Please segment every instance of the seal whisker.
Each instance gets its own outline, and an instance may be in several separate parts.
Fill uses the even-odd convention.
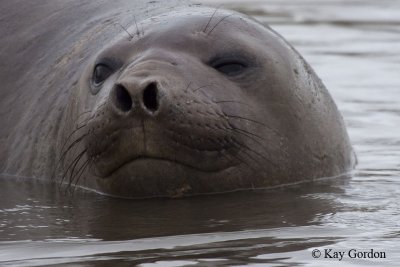
[[[84,154],[87,150],[86,148],[84,151],[79,154],[78,155],[73,161],[74,163],[72,167],[72,169],[70,169],[70,181],[75,171],[75,169],[79,163],[82,158]],[[68,172],[68,169],[67,170]]]
[[[242,161],[251,171],[256,177],[257,175],[257,173],[262,172],[262,173],[266,172],[262,169],[263,164],[261,164],[261,162],[255,159],[245,150],[243,149],[241,149],[241,152],[245,155],[251,160],[249,161],[255,162],[255,164],[250,164],[246,162],[247,161],[243,159]]]
[[[244,164],[248,167],[255,170],[253,166],[252,166],[242,157],[237,154],[230,154],[230,156],[234,157],[236,159],[240,162]],[[234,143],[233,145],[235,145]]]
[[[80,152],[76,158],[75,156],[75,159],[71,162],[66,170],[65,170],[63,175],[62,176],[60,183],[62,184],[65,178],[68,173],[69,169],[78,162],[81,158],[87,151],[87,149],[84,149],[81,153]]]
[[[243,158],[238,156],[235,154],[233,154],[229,155],[233,157],[241,163],[245,164],[245,165],[251,169],[253,169],[253,166],[252,166],[248,163]],[[240,170],[240,172],[244,173],[243,170],[242,171],[239,167],[238,170]],[[224,156],[225,158],[228,156]]]
[[[69,135],[66,139],[66,140],[63,145],[61,149],[61,151],[63,151],[68,142],[76,132],[80,130],[88,125],[86,121],[84,124],[79,126],[69,134]]]
[[[93,168],[95,165],[94,159],[95,158],[91,157],[91,160],[89,164],[88,171],[89,172],[95,175],[95,176],[99,176],[99,175],[96,170],[97,169],[93,169]]]
[[[127,33],[129,37],[128,40],[131,41],[134,37],[135,36],[130,33],[129,32],[122,24],[118,23],[115,23],[118,25]]]
[[[233,15],[234,14],[230,14],[228,15],[227,15],[218,21],[215,25],[210,31],[207,35],[208,37],[216,27],[223,21],[227,18]]]
[[[268,151],[268,150],[261,142],[256,139],[251,135],[249,135],[250,133],[241,129],[235,128],[227,128],[234,131],[239,134],[248,138],[256,143],[265,150]],[[265,141],[267,140],[263,139],[261,139]]]
[[[222,5],[221,5],[217,6],[217,7],[208,21],[208,22],[203,30],[203,31],[205,34],[208,27],[216,13],[220,8]]]
[[[86,161],[80,166],[77,172],[76,171],[75,173],[75,168],[76,168],[83,157],[83,155],[84,154],[80,155],[78,159],[73,166],[73,167],[70,172],[68,185],[67,188],[70,188],[73,182],[75,176],[78,175],[82,169],[86,162]],[[76,173],[76,175],[74,174]]]
[[[217,104],[224,103],[233,103],[245,105],[249,107],[250,107],[252,106],[248,104],[243,102],[231,100],[222,100],[218,101],[212,101]]]
[[[75,181],[74,185],[74,189],[75,191],[75,187],[76,188],[80,178],[85,171],[87,167],[90,163],[91,159],[89,158],[84,162],[76,173],[75,177],[72,179],[70,181],[68,186],[71,186],[75,179]],[[76,181],[75,178],[76,176]]]
[[[61,152],[62,153],[60,158],[56,166],[58,169],[59,164],[63,161],[70,150],[76,145],[80,142],[87,136],[90,134],[88,132],[84,134],[83,135],[76,139],[70,144],[66,150]]]
[[[188,90],[190,87],[192,83],[191,81],[190,81],[187,86],[185,90],[184,91],[186,94],[188,91]]]
[[[276,168],[276,164],[274,163],[268,158],[264,155],[257,151],[253,149],[252,149],[246,145],[241,143],[238,141],[234,139],[235,144],[236,144],[244,149],[246,149],[246,150],[255,154],[265,160],[269,162],[270,164],[275,166]],[[261,166],[262,166],[262,164],[258,164]]]
[[[231,115],[224,113],[225,116],[229,118],[236,119],[244,120],[258,124],[262,126],[266,127],[268,126],[263,123],[256,120],[250,119],[248,118],[235,115]]]
[[[252,166],[242,157],[237,154],[233,153],[231,153],[228,155],[234,158],[240,162],[240,163],[244,164],[255,172],[257,170]],[[223,157],[229,161],[233,161],[232,160],[231,158],[230,160],[226,154],[222,154],[222,158]],[[236,140],[234,140],[235,143],[229,142],[231,144],[237,147],[238,147],[236,143],[239,142]],[[214,139],[210,138],[209,140],[214,143],[216,143],[216,141]],[[242,171],[239,167],[238,170],[244,174],[243,169]]]
[[[139,37],[140,37],[140,33],[137,22],[136,17],[135,15],[134,17],[134,21],[136,28],[136,33],[138,36]]]
[[[245,117],[235,115],[231,115],[224,113],[225,116],[232,119],[244,120],[250,122],[257,124],[272,132],[274,134],[280,137],[282,136],[282,135],[278,133],[278,132],[267,125],[259,121]]]
[[[191,92],[195,92],[203,88],[205,88],[210,86],[213,84],[209,84],[207,85],[201,86]]]
[[[236,139],[237,138],[232,138],[233,142],[230,142],[231,144],[236,146],[237,147],[248,150],[248,151],[252,152],[258,156],[266,160],[272,164],[272,165],[276,165],[273,162],[264,155],[257,151],[248,147],[247,145],[243,144]],[[229,128],[228,128],[223,130],[226,130],[224,131],[233,130]],[[248,155],[252,160],[257,161],[249,155]],[[252,138],[249,136],[245,135],[246,137],[251,139]],[[261,144],[260,144],[262,148],[267,149]],[[255,142],[259,142],[256,140],[252,139]],[[262,166],[262,164],[259,165]]]
[[[238,132],[246,135],[247,136],[256,137],[262,140],[263,141],[267,141],[266,139],[260,136],[245,130],[242,130],[244,129],[234,127],[231,125],[232,128],[229,129],[236,131],[234,132]],[[258,139],[252,139],[255,141]]]
[[[242,157],[237,154],[230,154],[230,156],[234,158],[240,162],[241,163],[247,166],[255,176],[258,171],[265,172],[261,167],[262,166],[263,166],[260,162],[256,160],[245,150],[243,150],[243,148],[237,140],[234,140],[235,144],[232,144],[235,146],[241,149],[242,152],[251,160],[257,163],[256,166],[258,163],[259,168],[257,168],[254,166],[250,164]],[[236,169],[238,170],[243,174],[245,175],[245,172],[240,168]],[[229,160],[226,155],[223,155],[223,157],[228,159]]]
[[[261,153],[255,150],[240,142],[235,138],[234,137],[230,139],[234,142],[228,142],[231,144],[239,148],[244,152],[243,149],[247,150],[247,151],[251,152],[259,157],[260,157],[267,161],[272,165],[277,166],[271,160]],[[259,163],[260,167],[264,165],[262,164],[256,160],[246,152],[247,156],[252,160],[258,163]],[[254,139],[250,136],[244,135],[245,136],[248,138],[252,139],[255,142],[259,143],[262,148],[266,150],[266,148],[260,143],[256,140]],[[229,130],[233,130],[234,129],[228,128],[224,128],[226,129],[221,128],[219,129],[224,130],[229,133]],[[213,142],[216,142],[212,139],[209,139]],[[234,158],[238,159],[237,157]],[[250,167],[252,166],[247,166]]]
[[[82,122],[75,124],[77,125],[75,129],[68,135],[61,149],[61,151],[63,151],[66,145],[70,139],[73,135],[74,134],[81,129],[87,126],[89,121],[95,117],[95,115],[90,116],[92,117],[87,118]],[[78,114],[77,121],[83,115],[88,113],[92,111],[89,111],[91,110],[83,112],[79,115]],[[101,107],[105,104],[103,104],[99,107]]]
[[[88,118],[85,118],[83,122],[78,122],[81,117],[86,114],[92,112],[92,110],[87,110],[89,111],[82,112],[79,116],[78,114],[76,121],[77,119],[77,123],[76,123],[77,125],[88,121],[88,120],[93,119],[96,115],[94,114]],[[106,103],[104,103],[100,105],[96,108],[98,109],[103,108],[101,107],[105,106]]]
[[[84,121],[76,123],[76,127],[74,131],[72,132],[71,133],[67,138],[67,141],[70,137],[70,136],[78,130],[82,128],[82,126],[86,126],[90,120],[94,118],[96,116],[94,115],[90,116],[92,117],[86,118],[85,117]],[[80,117],[86,113],[90,112],[92,111],[89,111],[85,112],[81,114],[77,117],[77,121],[78,121]]]
[[[90,110],[83,112],[79,115],[78,115],[76,120],[78,121],[82,116],[86,114],[91,112],[91,110]]]

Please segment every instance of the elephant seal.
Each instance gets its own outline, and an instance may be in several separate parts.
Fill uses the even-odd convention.
[[[29,1],[19,1],[1,4],[2,24],[6,21],[8,29],[2,28],[2,52],[1,79],[3,84],[1,92],[1,169],[3,173],[36,177],[54,177],[62,182],[92,189],[108,195],[130,198],[171,197],[227,192],[242,189],[261,188],[323,177],[333,177],[347,172],[354,167],[354,154],[342,119],[333,100],[320,80],[306,62],[284,39],[271,29],[242,14],[231,11],[190,5],[177,0],[161,4],[138,1],[119,0],[111,4],[86,1],[43,1],[33,3]]]

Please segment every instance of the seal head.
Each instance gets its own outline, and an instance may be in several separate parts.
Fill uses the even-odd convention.
[[[111,195],[132,198],[163,196],[175,197],[265,187],[310,179],[340,175],[353,167],[353,154],[341,116],[325,87],[301,56],[274,31],[243,15],[235,12],[205,8],[187,8],[150,18],[134,25],[96,54],[86,68],[68,106],[66,135],[59,150],[64,166],[63,177],[68,177],[71,183],[78,183]]]

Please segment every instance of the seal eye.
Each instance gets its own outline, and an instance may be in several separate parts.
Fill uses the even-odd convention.
[[[239,74],[243,72],[246,67],[244,64],[237,62],[228,62],[226,63],[217,64],[217,65],[213,67],[220,72],[226,75],[230,76],[234,76]]]
[[[110,67],[104,64],[100,63],[95,66],[93,74],[93,82],[95,86],[101,85],[112,73],[113,71]]]
[[[211,60],[209,61],[208,65],[210,66],[221,73],[227,76],[235,76],[239,75],[245,71],[248,67],[248,63],[249,61],[247,57],[239,53],[230,53],[228,54],[218,55]]]

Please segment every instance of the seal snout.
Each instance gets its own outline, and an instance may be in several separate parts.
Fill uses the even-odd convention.
[[[147,113],[153,115],[159,108],[159,90],[157,82],[150,82],[140,88],[131,88],[135,86],[125,86],[121,83],[115,85],[112,91],[111,96],[111,100],[115,108],[120,111],[124,112],[128,112],[135,107],[135,103]]]

